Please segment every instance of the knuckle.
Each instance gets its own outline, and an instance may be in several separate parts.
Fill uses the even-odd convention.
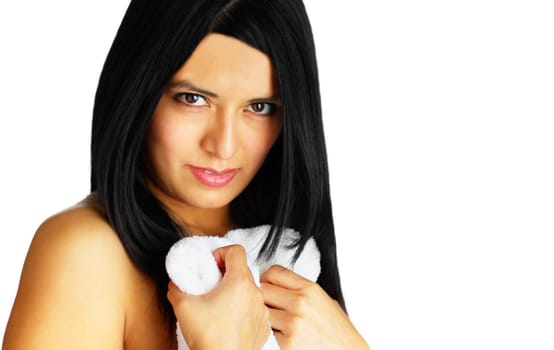
[[[239,244],[233,244],[228,246],[229,252],[231,252],[240,256],[246,256],[246,252],[243,246]]]
[[[315,295],[320,294],[322,290],[318,283],[311,283],[305,287],[304,290],[307,295]]]
[[[288,334],[292,337],[293,337],[301,332],[301,330],[302,318],[297,315],[293,315],[289,317],[288,324]]]
[[[274,264],[270,266],[268,270],[269,271],[276,271],[280,269],[281,267],[281,265],[275,264]]]
[[[280,265],[273,265],[267,270],[266,274],[267,273],[271,275],[278,274],[282,272],[284,268]]]
[[[294,298],[294,299],[292,303],[293,308],[296,312],[301,313],[305,312],[309,303],[308,297],[305,295],[301,294]]]
[[[251,280],[248,275],[244,274],[238,274],[231,277],[230,276],[230,281],[233,285],[236,288],[243,291],[247,291],[252,283]]]
[[[283,266],[279,265],[271,265],[261,277],[262,281],[271,281],[277,279],[280,274],[282,274],[283,270],[285,269]]]
[[[175,292],[173,292],[169,291],[167,295],[168,300],[175,311],[176,311],[188,308],[187,307],[186,305],[187,299],[180,296]]]
[[[283,266],[278,264],[275,264],[271,266],[271,269],[276,272],[282,272],[286,270],[287,269]]]
[[[166,295],[168,300],[173,304],[178,302],[180,298],[179,297],[177,287],[170,285],[168,288]]]
[[[293,349],[295,348],[294,345],[295,345],[291,337],[287,336],[283,337],[282,337],[279,343],[281,349],[287,350],[289,349]]]

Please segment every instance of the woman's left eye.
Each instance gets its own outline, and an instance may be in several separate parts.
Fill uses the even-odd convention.
[[[276,108],[275,104],[263,102],[256,102],[251,104],[247,107],[247,110],[260,115],[271,115],[275,112]]]
[[[208,104],[206,99],[202,96],[197,94],[191,93],[181,93],[176,96],[176,99],[181,102],[191,106],[204,106]]]

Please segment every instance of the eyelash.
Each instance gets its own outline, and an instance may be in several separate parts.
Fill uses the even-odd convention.
[[[185,92],[187,93],[179,93],[175,95],[174,99],[179,102],[193,108],[199,108],[204,106],[209,105],[207,99],[203,96],[199,94],[191,93]],[[246,110],[260,116],[272,116],[277,110],[277,105],[273,103],[265,102],[254,102],[249,104],[246,108]],[[260,107],[260,105],[264,105],[263,106],[260,111],[257,112],[254,107]],[[203,104],[195,104],[199,101],[203,101]],[[195,101],[186,101],[191,98]]]
[[[180,93],[175,96],[176,100],[188,106],[195,107],[201,107],[209,104],[208,103],[206,99],[206,98],[201,95],[192,93]],[[203,100],[204,102],[203,104],[199,105],[194,102],[187,101],[187,98],[196,98],[196,102],[199,100]]]
[[[255,102],[248,105],[247,110],[258,115],[267,116],[271,116],[276,113],[277,108],[275,104],[266,102]],[[263,105],[262,111],[265,111],[264,113],[255,111],[253,107],[256,106],[260,106],[258,105]],[[267,111],[264,110],[268,109]]]

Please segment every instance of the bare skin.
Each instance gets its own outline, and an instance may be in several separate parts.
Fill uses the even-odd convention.
[[[233,227],[229,217],[229,203],[251,182],[281,130],[280,102],[273,77],[271,61],[266,55],[233,38],[212,34],[207,36],[169,83],[155,110],[146,140],[151,173],[147,181],[151,190],[175,221],[192,234],[221,235]],[[132,265],[115,233],[93,202],[89,201],[50,218],[38,230],[29,251],[4,341],[4,349],[160,349],[176,349],[175,330],[168,327],[157,308],[154,284]],[[230,277],[241,274],[241,264],[232,259],[230,273],[221,289],[230,291],[223,294],[232,306],[237,289],[235,285],[247,286],[258,301],[253,307],[245,303],[245,310],[264,311],[265,317],[257,327],[267,334],[267,313],[261,294],[252,281]],[[237,168],[237,174],[229,184],[221,187],[205,186],[190,172],[190,166],[220,170]],[[187,333],[187,340],[206,346],[205,342],[195,341],[195,334]],[[179,318],[186,318],[179,306]]]
[[[175,75],[164,92],[154,113],[146,140],[151,174],[145,179],[150,189],[174,220],[191,234],[221,235],[233,227],[229,214],[229,204],[252,181],[282,129],[279,94],[270,60],[266,55],[236,39],[212,33],[202,41],[193,54]],[[176,349],[175,329],[166,323],[158,307],[153,282],[133,266],[117,236],[92,197],[79,205],[50,218],[38,229],[29,250],[4,340],[3,349],[97,349],[116,350]],[[269,333],[268,319],[272,325],[282,349],[370,349],[334,300],[317,285],[283,268],[274,267],[264,275],[262,288],[257,288],[247,268],[243,249],[228,247],[214,253],[224,274],[221,283],[211,292],[202,296],[188,296],[170,285],[168,295],[179,323],[190,325],[182,331],[193,350],[218,349],[260,349]],[[204,168],[201,172],[211,174],[231,169],[237,173],[225,186],[209,186],[193,172],[193,168]]]
[[[48,219],[38,230],[31,245],[24,267],[19,289],[5,335],[3,349],[90,349],[123,350],[177,349],[175,330],[168,326],[157,306],[154,283],[133,266],[116,235],[91,196],[78,205]],[[269,333],[268,320],[269,314],[260,289],[256,287],[247,266],[244,249],[238,246],[229,246],[217,250],[214,255],[225,274],[223,280],[214,291],[203,296],[189,296],[179,292],[172,283],[168,292],[168,299],[174,304],[183,324],[192,325],[182,330],[193,350],[232,348],[234,343],[237,349],[261,349]]]
[[[340,349],[369,349],[368,345],[354,327],[351,322],[338,303],[330,298],[324,290],[318,285],[281,266],[274,265],[261,278],[261,287],[265,304],[269,307],[270,321],[276,338],[282,350],[295,349],[327,349],[331,350]]]
[[[101,213],[96,208],[89,200],[50,218],[41,225],[34,237],[24,265],[20,285],[4,337],[3,349],[92,349],[121,350],[176,349],[175,335],[167,326],[156,304],[154,284],[132,265],[117,236]]]
[[[19,289],[4,339],[3,349],[123,349],[127,350],[176,349],[175,331],[168,328],[157,306],[154,284],[133,266],[114,231],[89,199],[85,202],[47,220],[38,230],[30,248],[24,267]],[[261,292],[255,287],[240,257],[226,260],[229,251],[222,250],[217,260],[223,265],[235,264],[234,275],[228,276],[238,282],[226,290],[224,283],[216,293],[224,294],[221,304],[210,302],[216,299],[213,294],[200,297],[188,296],[171,287],[168,296],[183,324],[192,324],[191,318],[200,321],[192,310],[203,308],[205,315],[209,305],[211,314],[229,314],[228,305],[235,305],[234,315],[243,321],[248,317],[237,313],[236,302],[225,302],[223,298],[236,298],[246,303],[242,310],[250,310],[252,328],[235,332],[230,325],[245,325],[227,318],[218,318],[227,323],[224,328],[208,319],[198,323],[199,329],[184,329],[188,341],[195,345],[194,349],[216,349],[219,341],[228,340],[232,337],[207,337],[209,329],[224,329],[235,334],[242,332],[243,338],[252,341],[254,345],[245,348],[260,348],[267,336],[267,318],[271,323],[277,339],[282,349],[305,349],[317,345],[317,349],[370,349],[340,307],[317,285],[277,265],[262,276]],[[244,344],[244,340],[237,339],[236,344]]]
[[[262,348],[266,341],[270,332],[268,308],[264,305],[262,293],[253,281],[252,275],[246,263],[246,254],[242,246],[232,245],[218,249],[214,253],[214,257],[224,274],[222,279],[215,289],[203,295],[189,295],[180,292],[174,284],[170,283],[168,297],[178,315],[183,334],[188,344],[191,349],[223,349],[234,350]]]

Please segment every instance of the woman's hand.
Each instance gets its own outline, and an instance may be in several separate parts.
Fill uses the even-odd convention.
[[[282,350],[295,349],[365,349],[369,349],[368,345],[354,327],[345,313],[337,302],[329,297],[327,293],[318,285],[279,265],[273,265],[261,278],[261,287],[266,305],[270,307],[270,323],[274,331],[276,338]]]
[[[236,245],[232,245],[218,249],[213,253],[219,267],[223,274],[222,281],[211,291],[202,295],[189,295],[181,292],[174,284],[170,282],[168,293],[168,298],[173,307],[184,337],[191,349],[259,349],[266,343],[270,330],[268,324],[268,309],[264,304],[262,293],[255,284],[251,273],[247,265],[245,252],[243,247]]]

